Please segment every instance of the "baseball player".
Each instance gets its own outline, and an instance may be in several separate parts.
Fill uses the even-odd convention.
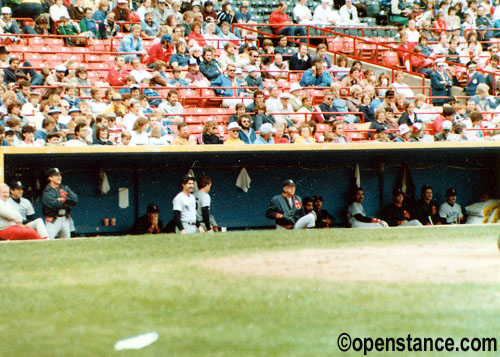
[[[417,219],[424,225],[441,225],[441,219],[438,213],[437,202],[433,198],[433,188],[429,185],[425,185],[421,187],[421,198],[415,204],[412,216]]]
[[[9,201],[17,210],[23,218],[23,224],[28,227],[36,230],[42,239],[48,239],[48,234],[45,225],[42,219],[40,218],[35,219],[35,212],[33,207],[30,201],[23,197],[24,187],[20,181],[16,181],[11,184],[10,189],[10,197]]]
[[[385,207],[382,213],[382,216],[387,223],[392,227],[397,226],[423,226],[417,219],[412,219],[408,211],[404,205],[404,194],[401,189],[395,189],[393,192],[393,203],[392,203]]]
[[[210,177],[204,176],[200,176],[197,181],[198,189],[194,194],[196,200],[197,214],[197,219],[205,230],[205,231],[209,232],[218,230],[216,222],[214,218],[210,212],[211,198],[209,194],[212,185],[212,181]]]
[[[46,226],[48,233],[50,239],[59,238],[70,238],[74,225],[71,217],[70,216],[70,207],[77,204],[78,198],[76,194],[67,186],[61,184],[62,180],[62,176],[60,170],[57,168],[50,168],[47,173],[49,183],[45,188],[42,195],[43,212],[45,217]]]
[[[352,228],[371,228],[388,227],[387,222],[377,218],[367,217],[363,208],[362,203],[364,199],[364,192],[362,188],[357,188],[354,195],[354,201],[349,206],[347,210],[347,215],[348,221]]]
[[[462,209],[460,205],[456,203],[457,193],[455,188],[448,188],[446,191],[446,202],[442,204],[439,209],[439,214],[442,220],[446,224],[458,224],[462,223],[463,217]]]
[[[269,203],[266,212],[266,217],[276,221],[276,229],[280,230],[289,229],[297,229],[314,228],[316,223],[316,214],[313,210],[306,214],[302,206],[302,202],[300,197],[295,195],[296,185],[293,180],[289,179],[283,182],[283,190],[282,194],[274,196]]]
[[[181,183],[182,187],[182,191],[178,194],[176,196],[173,201],[174,219],[176,227],[176,232],[184,234],[188,233],[205,232],[205,230],[197,219],[196,206],[196,199],[192,193],[194,189],[194,177],[186,175],[182,179]]]
[[[9,201],[9,186],[2,183],[0,186],[0,239],[5,240],[20,240],[41,239],[40,235],[33,229],[22,224],[22,216],[17,210]]]

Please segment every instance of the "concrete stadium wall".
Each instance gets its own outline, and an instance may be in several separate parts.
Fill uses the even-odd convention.
[[[245,146],[239,151],[233,151],[226,147],[208,146],[182,149],[173,147],[114,148],[106,150],[97,147],[79,148],[80,154],[71,148],[60,148],[38,153],[36,149],[7,149],[4,156],[6,182],[16,179],[22,180],[28,188],[26,195],[34,201],[37,211],[41,212],[41,193],[46,182],[43,173],[50,167],[59,167],[63,172],[63,182],[69,185],[79,195],[80,201],[72,212],[79,233],[100,233],[123,232],[129,229],[136,217],[143,214],[148,203],[157,203],[160,209],[160,218],[166,223],[172,218],[172,199],[180,190],[180,178],[192,168],[196,176],[207,175],[213,177],[212,200],[212,211],[221,226],[236,228],[273,226],[273,222],[265,218],[265,209],[270,198],[281,191],[281,182],[289,177],[297,181],[297,194],[302,197],[322,194],[325,206],[339,223],[345,221],[345,209],[349,203],[355,164],[360,165],[362,186],[365,190],[365,209],[368,215],[377,215],[382,207],[391,201],[391,195],[403,163],[409,166],[418,197],[422,184],[433,185],[436,200],[443,202],[446,188],[454,186],[458,191],[458,202],[464,206],[476,201],[483,192],[488,191],[494,195],[498,193],[499,145],[487,142],[481,149],[469,143],[435,143],[430,144],[369,144],[325,145]],[[252,181],[249,191],[245,193],[234,185],[242,167],[246,168]],[[111,190],[103,196],[98,191],[99,168],[106,172]],[[129,207],[123,208],[118,207],[118,191],[121,186],[128,189]],[[116,217],[117,225],[104,227],[101,219]]]

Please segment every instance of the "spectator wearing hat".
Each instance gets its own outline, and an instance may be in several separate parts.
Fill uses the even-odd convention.
[[[405,206],[404,198],[405,198],[403,191],[400,189],[395,189],[393,193],[393,202],[385,207],[382,212],[382,219],[388,223],[388,225],[392,227],[397,226],[423,226],[418,220],[413,218],[410,214],[409,210]]]
[[[117,52],[124,53],[123,57],[124,57],[126,63],[130,63],[133,58],[140,57],[147,54],[143,49],[143,42],[141,36],[140,38],[141,32],[141,26],[137,24],[132,26],[131,33],[125,36],[121,42]]]
[[[278,3],[277,9],[272,12],[269,17],[269,22],[275,34],[278,35],[290,36],[295,38],[299,36],[302,37],[298,40],[305,43],[306,32],[304,28],[299,26],[289,26],[293,24],[287,14],[286,15],[287,6],[286,2],[282,1]]]
[[[155,204],[149,204],[146,210],[146,214],[140,217],[135,221],[133,226],[130,231],[130,234],[136,235],[147,234],[157,234],[163,232],[163,224],[159,217],[159,207]]]
[[[458,224],[462,223],[463,218],[463,214],[461,206],[456,202],[457,196],[457,192],[455,188],[448,188],[446,191],[446,200],[439,208],[439,215],[441,219],[443,224]]]
[[[410,142],[411,131],[410,127],[406,124],[403,124],[399,125],[399,135],[392,141],[401,143],[404,142]]]
[[[182,190],[173,200],[174,221],[175,223],[177,233],[186,234],[199,232],[203,233],[205,230],[197,218],[196,203],[196,197],[193,195],[195,179],[191,176],[187,175],[183,177],[181,182]]]
[[[111,11],[107,13],[105,20],[98,24],[99,36],[100,39],[108,39],[113,37],[119,32],[120,28],[118,24],[117,24],[115,20],[116,16],[115,12]]]
[[[75,88],[76,86],[75,82],[74,82],[66,76],[67,68],[63,65],[57,65],[54,70],[53,73],[46,78],[46,85],[49,86],[53,86],[67,88]]]
[[[289,94],[290,92],[290,103],[294,112],[298,111],[302,106],[302,98],[303,90],[299,83],[295,82],[293,82],[290,87]]]
[[[447,64],[444,61],[444,59],[440,59],[435,62],[436,69],[432,72],[431,77],[431,93],[433,97],[449,97],[451,94],[451,88],[453,84],[452,80],[449,75],[445,70],[447,68]],[[442,106],[445,102],[445,98],[432,98],[432,104],[436,106]]]
[[[438,208],[437,201],[433,200],[433,188],[429,185],[425,185],[421,187],[421,198],[415,202],[412,213],[412,217],[419,220],[422,225],[441,225],[441,219],[438,212]]]
[[[332,82],[332,78],[329,72],[323,69],[323,61],[320,59],[316,59],[313,63],[312,67],[304,72],[300,80],[300,85],[303,87],[329,87]]]
[[[190,58],[188,64],[188,70],[185,76],[185,78],[190,84],[190,86],[195,87],[208,87],[210,86],[210,82],[203,74],[199,69],[198,63],[197,62],[194,58]]]
[[[0,19],[0,30],[2,33],[19,34],[21,33],[19,26],[16,20],[12,18],[12,11],[10,7],[2,7],[1,9],[1,13],[2,15]],[[10,41],[15,42],[19,41],[21,39],[18,37],[9,37]]]
[[[161,1],[158,1],[156,6],[153,10],[153,18],[156,22],[160,23],[164,23],[166,22],[169,15],[171,15],[171,5],[169,4],[164,0],[159,0]]]
[[[482,83],[485,83],[485,79],[483,75],[481,73],[477,72],[477,65],[475,62],[471,61],[466,64],[467,70],[467,82],[466,86],[464,90],[466,95],[471,97],[475,95],[478,85]]]
[[[265,123],[260,126],[259,130],[259,134],[253,144],[274,144],[273,135],[276,131],[272,124],[268,123]]]
[[[269,203],[266,210],[266,216],[267,218],[275,221],[277,230],[314,228],[316,224],[316,215],[314,211],[307,214],[304,211],[301,198],[295,195],[296,185],[294,181],[289,179],[282,183],[283,190],[282,194],[274,196]]]
[[[442,124],[442,131],[435,134],[434,137],[434,141],[449,141],[448,138],[451,133],[452,135],[452,122],[448,120],[444,120]]]
[[[298,48],[298,52],[293,54],[290,58],[289,63],[289,69],[293,71],[304,71],[310,69],[312,66],[312,62],[311,57],[308,53],[308,48],[306,44],[300,44]]]
[[[0,186],[0,239],[5,240],[17,240],[44,239],[48,238],[46,232],[44,232],[44,237],[41,237],[39,233],[35,230],[26,225],[23,224],[23,217],[9,199],[9,186],[2,183]]]
[[[248,76],[245,78],[246,86],[251,87],[256,87],[254,88],[250,88],[246,89],[247,93],[255,93],[255,91],[264,89],[263,81],[262,78],[257,71],[257,67],[252,65],[247,67]]]
[[[66,185],[62,185],[62,178],[61,171],[57,168],[52,168],[47,171],[48,180],[48,184],[45,188],[42,195],[43,213],[45,217],[45,222],[48,233],[50,239],[59,238],[71,238],[71,233],[74,229],[74,224],[70,214],[71,207],[76,205],[78,201],[77,195]]]
[[[224,143],[226,145],[242,145],[246,144],[239,138],[240,127],[238,123],[236,122],[233,122],[229,123],[228,128],[229,136]]]
[[[425,124],[419,123],[418,122],[413,124],[412,124],[410,128],[411,131],[410,142],[419,142],[423,141],[424,137],[424,133],[423,130],[425,126],[423,125]]]
[[[116,7],[115,7],[111,10],[115,15],[115,16],[114,20],[120,22],[124,22],[122,21],[129,22],[130,20],[130,15],[131,13],[129,7],[128,0],[117,0],[116,3]],[[131,25],[127,24],[123,26],[122,31],[125,32],[129,32],[130,30],[130,26]]]

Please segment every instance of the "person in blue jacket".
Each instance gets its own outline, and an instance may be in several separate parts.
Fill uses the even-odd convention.
[[[328,71],[324,71],[323,67],[323,63],[321,59],[316,59],[313,63],[312,67],[304,72],[300,80],[300,85],[303,87],[329,87],[332,82],[332,77]]]
[[[141,33],[141,26],[137,24],[132,27],[131,33],[125,36],[120,44],[119,49],[118,47],[118,52],[123,53],[128,53],[123,56],[126,63],[130,63],[133,58],[142,56],[144,54],[142,38],[140,37]]]
[[[437,60],[436,66],[436,70],[431,73],[431,93],[433,98],[437,96],[446,98],[440,98],[432,99],[432,104],[436,106],[441,106],[445,103],[447,97],[451,96],[451,88],[453,84],[452,80],[448,74],[445,70],[448,65],[442,60]]]
[[[467,96],[473,96],[476,94],[477,86],[481,83],[485,83],[485,77],[480,73],[476,71],[477,67],[476,63],[472,61],[469,61],[466,65],[468,74],[467,75],[467,84],[465,88],[465,92]]]

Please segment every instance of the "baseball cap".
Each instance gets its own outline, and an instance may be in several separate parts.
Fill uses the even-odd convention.
[[[57,107],[50,107],[48,114],[50,115],[51,114],[61,113],[61,110]]]
[[[403,194],[404,196],[404,192],[399,188],[397,188],[393,190],[393,196],[398,196],[396,195]]]
[[[289,99],[290,98],[290,94],[288,93],[281,93],[279,97],[280,99],[283,98]]]
[[[399,127],[399,132],[402,136],[403,135],[409,132],[410,130],[410,129],[407,124],[401,124]]]
[[[122,98],[120,94],[118,93],[116,93],[112,95],[112,100],[122,100]]]
[[[195,1],[192,3],[192,7],[198,6],[199,7],[200,6],[200,2],[199,1]]]
[[[286,179],[288,180],[283,181],[282,185],[283,187],[290,186],[296,186],[295,182],[291,179]]]
[[[257,71],[257,67],[254,65],[250,65],[249,67],[248,65],[247,71],[248,73],[255,72]]]
[[[81,112],[81,111],[78,107],[74,106],[70,108],[68,112],[68,113],[72,114],[71,113],[77,112]]]
[[[59,65],[55,67],[55,71],[58,72],[66,72],[67,68],[63,65]]]
[[[290,87],[290,92],[291,92],[302,89],[301,84],[297,82],[293,82]]]
[[[189,60],[189,65],[196,65],[198,64],[196,60],[197,59],[191,58]]]
[[[446,121],[443,121],[442,126],[442,130],[452,130],[452,122],[448,120],[444,120]]]
[[[455,188],[448,188],[446,191],[446,196],[456,196],[457,194],[457,192]]]
[[[12,11],[10,7],[2,7],[1,12],[3,14],[12,14]]]
[[[141,87],[140,86],[136,84],[132,84],[130,87],[130,89],[140,89]]]
[[[243,1],[241,7],[249,7],[249,1]]]
[[[49,177],[53,175],[60,175],[61,173],[59,169],[57,168],[52,168],[47,171],[47,176]]]
[[[264,134],[265,135],[270,133],[274,133],[277,131],[273,128],[272,124],[268,123],[265,123],[260,126],[259,131],[260,134]]]
[[[157,205],[155,204],[149,204],[147,207],[147,213],[158,213],[159,211],[159,209]]]
[[[321,195],[314,195],[313,198],[314,201],[322,201],[322,202],[324,201]]]
[[[13,189],[24,189],[24,187],[21,181],[15,181],[11,183],[10,188]]]
[[[172,43],[172,40],[170,35],[166,34],[161,37],[161,41],[164,42],[164,41]]]
[[[388,98],[393,98],[395,96],[395,92],[392,90],[387,90],[385,94],[385,97]]]
[[[415,132],[419,131],[423,129],[423,124],[419,123],[414,123],[411,127],[411,129],[414,133]]]
[[[488,28],[484,25],[480,25],[478,28],[478,30],[485,30]]]
[[[228,126],[228,130],[236,129],[240,129],[240,127],[238,123],[236,122],[231,122]]]
[[[117,0],[117,3],[120,4],[125,4],[129,2],[126,0]]]
[[[236,74],[242,74],[243,73],[241,68],[236,68],[235,73]]]

